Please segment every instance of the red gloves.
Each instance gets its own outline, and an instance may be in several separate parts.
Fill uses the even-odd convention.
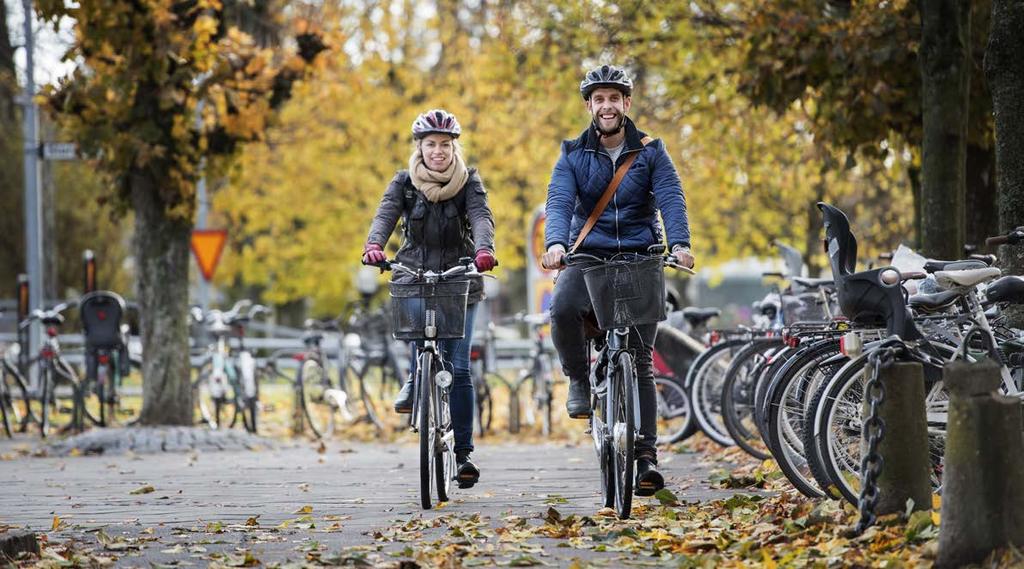
[[[362,263],[369,265],[374,265],[379,264],[385,261],[386,257],[380,245],[373,243],[365,243],[362,259]]]
[[[476,252],[474,263],[478,271],[483,272],[491,271],[497,265],[497,261],[493,253],[485,249],[481,249]]]

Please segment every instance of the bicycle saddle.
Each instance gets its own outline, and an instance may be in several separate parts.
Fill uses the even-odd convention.
[[[790,279],[795,283],[808,290],[813,290],[821,287],[834,285],[834,279],[812,278],[799,277],[795,276]]]
[[[700,326],[712,318],[719,316],[721,313],[721,309],[710,307],[712,308],[685,307],[681,312],[683,316],[689,324],[690,326],[695,328]]]
[[[939,271],[935,273],[935,277],[938,284],[944,288],[971,287],[996,278],[1001,275],[1000,269],[993,267],[982,268],[954,271],[950,270],[946,271]]]
[[[981,260],[975,259],[967,259],[963,260],[946,261],[936,260],[929,260],[922,266],[926,272],[933,273],[946,270],[955,271],[959,271],[971,269],[979,269],[988,267],[990,265]]]
[[[1024,303],[1024,277],[1014,275],[1010,275],[998,279],[989,284],[986,290],[987,299],[992,302],[1007,302],[1015,304]]]
[[[932,294],[917,294],[909,298],[909,304],[915,311],[924,312],[933,312],[944,309],[952,305],[963,296],[960,291],[944,291]]]

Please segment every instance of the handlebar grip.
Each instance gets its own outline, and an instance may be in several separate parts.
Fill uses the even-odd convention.
[[[988,237],[986,240],[986,245],[996,245],[1005,244],[1009,242],[1009,236],[1005,235],[1001,236]]]

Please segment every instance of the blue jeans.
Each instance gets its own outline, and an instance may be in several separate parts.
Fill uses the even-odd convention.
[[[474,318],[478,304],[470,304],[467,308],[465,328],[465,336],[461,339],[439,340],[438,343],[445,368],[453,374],[453,381],[450,391],[450,407],[454,433],[455,451],[473,451],[473,422],[475,406],[475,394],[470,371],[470,355]],[[423,344],[419,342],[410,342],[411,354],[411,377],[416,377],[417,370],[416,351]]]

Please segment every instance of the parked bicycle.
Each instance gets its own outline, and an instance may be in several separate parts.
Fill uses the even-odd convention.
[[[34,362],[38,367],[38,386],[36,392],[28,391],[29,399],[39,402],[38,422],[41,436],[45,438],[56,430],[62,433],[73,432],[81,432],[84,428],[84,399],[78,374],[68,361],[63,357],[59,340],[59,328],[65,321],[63,313],[67,310],[76,306],[76,300],[59,304],[50,310],[35,309],[24,321],[19,324],[19,328],[26,329],[35,321],[39,321],[45,328],[46,337]],[[22,383],[30,385],[23,377]],[[6,371],[17,371],[13,368]],[[66,406],[70,401],[70,407]]]
[[[674,255],[662,255],[658,247],[651,247],[651,255],[625,254],[606,259],[582,253],[567,254],[564,261],[567,265],[580,264],[585,266],[584,277],[594,310],[597,327],[603,334],[596,337],[598,353],[590,370],[591,404],[590,430],[602,474],[602,490],[605,507],[614,507],[619,517],[626,520],[631,514],[634,490],[635,444],[639,428],[639,393],[636,381],[636,368],[629,347],[629,338],[632,326],[659,322],[665,319],[663,266],[670,266],[692,273],[689,269],[676,264]],[[651,283],[660,283],[660,287],[647,288]],[[645,488],[639,488],[638,493],[648,494]]]
[[[85,370],[83,389],[87,399],[87,404],[84,410],[87,418],[94,424],[105,427],[117,424],[120,417],[129,417],[134,414],[133,410],[123,406],[123,382],[131,373],[133,369],[141,369],[141,362],[130,359],[127,342],[128,326],[121,321],[128,307],[123,298],[114,292],[106,291],[93,291],[83,296],[79,302],[79,315],[83,327]],[[91,412],[88,402],[88,395],[96,395],[96,413]]]
[[[332,359],[323,345],[326,334],[339,332],[337,319],[324,320],[308,319],[304,323],[304,332],[302,338],[304,349],[296,353],[286,350],[276,352],[268,358],[267,365],[271,372],[289,381],[294,387],[295,400],[298,405],[297,413],[301,413],[302,417],[296,417],[298,424],[307,423],[314,435],[319,438],[331,435],[336,429],[338,415],[343,421],[351,422],[353,418],[348,406],[348,395],[342,372],[340,385],[332,379]],[[275,363],[284,357],[288,357],[298,362],[298,368],[293,376],[282,373]]]
[[[204,326],[213,339],[199,363],[192,367],[198,371],[192,385],[193,398],[197,405],[201,422],[215,429],[224,427],[233,428],[240,417],[245,430],[253,433],[257,431],[259,392],[259,381],[255,357],[244,345],[245,327],[254,316],[270,313],[267,307],[244,299],[237,302],[230,311],[212,310],[205,312],[195,306],[191,313],[194,320]],[[237,345],[231,347],[230,340],[234,336]]]

